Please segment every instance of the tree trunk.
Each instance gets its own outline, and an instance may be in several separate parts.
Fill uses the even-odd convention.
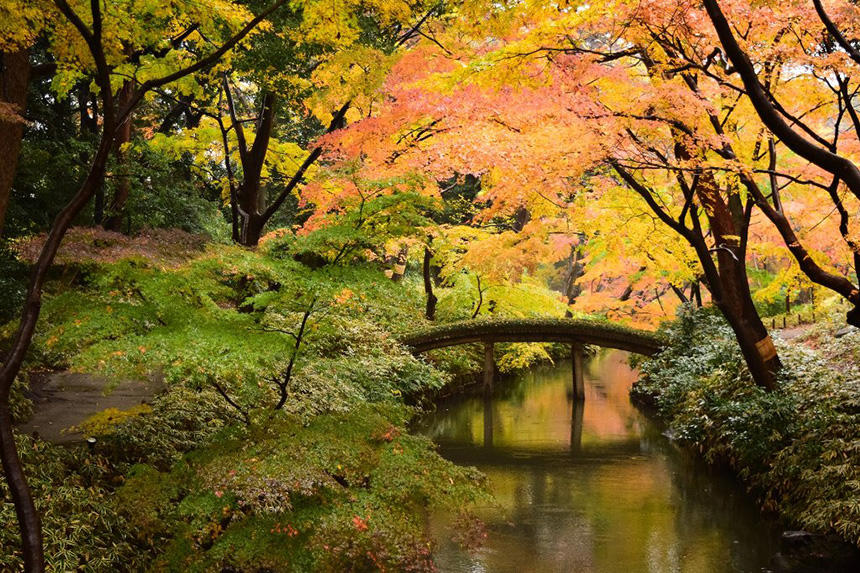
[[[582,292],[582,286],[577,283],[578,279],[582,277],[585,272],[584,265],[581,258],[581,244],[583,239],[580,235],[580,244],[571,246],[571,253],[567,261],[568,268],[563,282],[564,293],[568,300],[568,304],[573,304],[576,298],[580,296]]]
[[[7,210],[23,137],[24,127],[23,113],[25,112],[31,67],[28,49],[15,52],[0,53],[0,159],[0,209],[0,236],[2,236]]]
[[[435,320],[436,305],[438,300],[433,291],[433,283],[431,273],[431,265],[432,255],[428,246],[425,246],[423,262],[423,274],[424,288],[426,296],[426,304],[425,317],[431,321]]]
[[[395,256],[391,257],[390,261],[392,265],[392,272],[391,279],[395,282],[399,282],[403,278],[405,274],[408,251],[408,247],[406,245],[402,245]]]
[[[698,279],[692,283],[691,288],[691,297],[695,302],[696,308],[702,308],[703,306],[702,294],[701,289],[701,285]]]
[[[117,165],[116,187],[108,209],[108,215],[105,219],[103,225],[106,230],[120,232],[126,212],[126,204],[130,196],[131,186],[127,156],[127,152],[124,148],[125,144],[130,143],[132,134],[132,118],[128,117],[117,131],[114,146],[114,153]],[[117,96],[119,109],[124,109],[129,101],[135,96],[134,82],[125,81]]]
[[[235,111],[231,103],[231,114],[240,142],[239,146],[243,177],[242,182],[238,187],[236,200],[240,223],[239,243],[245,246],[256,246],[259,242],[266,224],[271,216],[266,208],[265,191],[262,184],[262,171],[274,127],[277,99],[273,93],[266,93],[263,99],[262,107],[257,124],[254,142],[249,150],[246,146],[241,123],[237,123]],[[232,102],[232,96],[228,101]]]
[[[703,239],[696,248],[712,291],[712,298],[733,330],[754,381],[769,391],[777,387],[777,373],[782,365],[773,344],[753,302],[746,269],[747,241],[751,204],[742,205],[739,194],[732,189],[723,190],[729,198],[727,202],[712,174],[702,174],[696,191],[708,219],[714,240],[717,262],[716,267]]]
[[[241,225],[239,237],[239,243],[244,246],[253,247],[257,246],[261,238],[266,221],[263,216],[255,212],[251,212],[241,221]]]
[[[98,106],[98,98],[90,91],[88,82],[82,82],[78,92],[78,97],[80,124],[79,128],[81,136],[87,138],[92,137],[94,141],[98,134],[99,127],[98,120],[99,113]],[[93,217],[93,224],[102,225],[104,221],[105,205],[104,184],[98,186],[94,194]],[[89,152],[81,151],[80,156],[81,164],[86,164],[90,162]]]
[[[715,303],[731,326],[733,330],[751,374],[756,383],[771,391],[777,387],[777,373],[782,366],[771,339],[754,305],[749,287],[744,261],[731,261],[720,261],[720,280],[722,295]],[[722,257],[718,254],[718,260]]]
[[[514,212],[512,227],[514,231],[518,233],[521,232],[531,219],[531,214],[526,208],[521,206]]]

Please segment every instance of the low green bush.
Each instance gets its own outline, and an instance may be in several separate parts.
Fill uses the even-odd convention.
[[[833,335],[836,326],[820,327],[816,350],[798,343],[776,342],[784,365],[778,390],[769,393],[753,384],[728,325],[712,311],[685,310],[664,332],[671,343],[662,353],[641,363],[642,378],[632,389],[632,398],[653,408],[667,424],[671,435],[699,452],[710,462],[729,465],[758,497],[765,509],[776,511],[792,523],[814,532],[836,532],[850,542],[860,545],[860,369],[855,361],[828,362],[828,358],[850,356],[848,349],[860,342],[857,332],[836,340]]]
[[[150,568],[157,570],[258,570],[262,568],[281,571],[389,570],[406,571],[433,570],[430,540],[425,537],[424,522],[428,509],[444,509],[458,512],[485,498],[482,476],[472,469],[458,467],[438,456],[429,440],[406,433],[407,410],[399,406],[364,405],[348,413],[316,416],[309,424],[290,414],[278,413],[261,425],[223,437],[216,443],[185,456],[167,472],[159,472],[148,466],[137,466],[118,493],[117,502],[123,516],[129,520],[139,542],[153,547],[159,556]]]
[[[26,470],[32,494],[42,518],[45,550],[52,571],[122,571],[143,570],[150,558],[145,547],[137,543],[131,533],[131,526],[113,505],[113,489],[123,478],[107,458],[88,450],[84,445],[66,446],[53,445],[25,436],[17,436],[18,450]],[[23,570],[19,535],[14,508],[4,480],[0,480],[0,523],[5,524],[0,529],[0,571],[16,571]]]

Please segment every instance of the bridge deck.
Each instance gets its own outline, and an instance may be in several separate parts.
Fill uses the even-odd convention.
[[[634,329],[604,321],[584,319],[533,318],[529,319],[488,319],[454,322],[433,327],[401,337],[400,341],[411,348],[416,354],[439,348],[474,342],[554,342],[590,344],[653,356],[664,344],[664,340],[654,332]]]

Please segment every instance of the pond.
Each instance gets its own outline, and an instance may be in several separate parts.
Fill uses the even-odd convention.
[[[446,517],[432,517],[431,526],[440,542],[435,554],[440,571],[449,572],[671,572],[767,571],[773,555],[779,550],[779,529],[764,518],[736,480],[706,467],[672,445],[659,428],[632,405],[627,394],[637,374],[628,365],[625,352],[603,352],[586,363],[586,396],[584,402],[572,400],[570,362],[536,368],[516,377],[498,381],[492,397],[464,396],[441,403],[437,411],[422,419],[418,429],[439,444],[442,455],[458,464],[475,466],[487,475],[498,506],[481,508],[480,514],[487,524],[488,539],[482,548],[470,554],[448,539]]]

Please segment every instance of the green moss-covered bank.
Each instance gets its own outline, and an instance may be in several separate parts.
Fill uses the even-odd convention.
[[[758,498],[764,509],[779,513],[788,525],[817,533],[834,533],[855,545],[860,545],[860,352],[860,331],[855,330],[836,338],[837,323],[821,323],[789,341],[776,341],[785,366],[779,390],[768,393],[752,384],[729,327],[714,312],[686,310],[664,333],[672,342],[661,354],[640,364],[643,376],[631,392],[635,401],[653,407],[677,441],[699,452],[709,462],[729,465]]]

